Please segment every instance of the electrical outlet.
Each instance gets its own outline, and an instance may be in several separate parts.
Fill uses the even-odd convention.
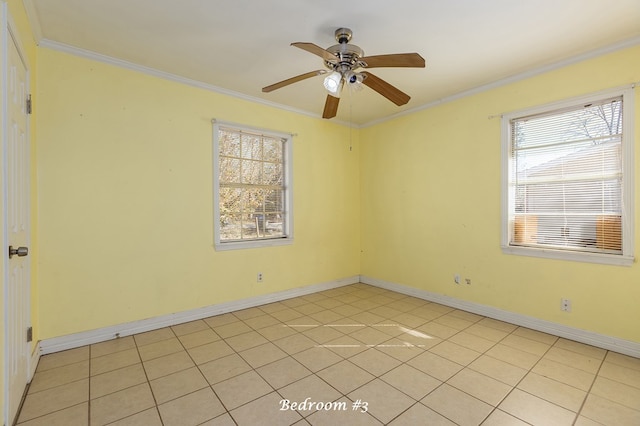
[[[460,276],[459,274],[455,274],[454,276],[454,280],[455,284],[460,284]]]
[[[262,272],[258,272],[257,275],[257,282],[259,283],[263,282],[263,274]]]
[[[471,285],[471,280],[470,278],[466,278],[465,281],[467,285]]]
[[[566,298],[562,298],[561,301],[561,305],[560,307],[562,311],[567,312],[571,312],[572,308],[572,304],[571,300]]]

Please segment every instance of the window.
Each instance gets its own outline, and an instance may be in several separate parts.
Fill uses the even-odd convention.
[[[621,90],[505,115],[502,120],[503,158],[503,214],[502,246],[505,253],[614,264],[631,264],[633,260],[633,145],[632,126],[633,90]]]
[[[292,240],[291,189],[290,181],[291,175],[290,161],[292,136],[232,124],[214,121],[213,149],[214,153],[214,221],[215,247],[219,250],[289,244]]]

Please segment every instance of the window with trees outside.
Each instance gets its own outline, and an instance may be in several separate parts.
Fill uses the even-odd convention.
[[[503,156],[502,247],[505,253],[612,264],[631,264],[633,260],[633,191],[633,89],[626,89],[582,98],[505,115],[502,119]]]
[[[216,249],[228,249],[267,246],[291,243],[292,238],[291,191],[290,177],[291,140],[292,136],[238,125],[214,121],[214,233]]]

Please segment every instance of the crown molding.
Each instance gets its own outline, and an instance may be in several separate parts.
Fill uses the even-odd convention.
[[[121,67],[146,74],[195,87],[247,101],[314,118],[321,118],[321,115],[304,110],[273,102],[199,81],[155,69],[69,45],[44,38],[42,32],[38,15],[32,0],[23,0],[23,2],[36,44],[40,46],[97,61]],[[362,124],[356,124],[334,119],[332,123],[359,129],[369,127],[412,114],[463,98],[501,87],[593,58],[635,46],[640,44],[640,36],[636,36],[610,45],[605,46],[530,70],[512,75],[496,81],[469,89],[437,100],[408,109],[398,113]]]
[[[617,43],[599,48],[546,65],[520,73],[483,85],[431,102],[376,120],[362,124],[359,128],[364,128],[369,127],[404,116],[408,115],[450,102],[517,82],[545,73],[559,69],[573,64],[635,46],[640,44],[640,35]]]
[[[186,85],[221,94],[246,101],[303,115],[313,118],[322,118],[319,114],[312,113],[304,110],[273,102],[199,81],[192,79],[134,63],[62,43],[43,38],[37,43],[41,47],[50,49],[80,57],[115,66]],[[338,120],[333,123],[345,125],[350,124]]]

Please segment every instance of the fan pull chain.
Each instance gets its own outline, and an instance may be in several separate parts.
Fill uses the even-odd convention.
[[[352,116],[352,95],[353,95],[352,91],[349,91],[349,110],[350,108],[349,116],[350,114],[349,121],[349,151],[352,152],[352,129],[353,125]]]

